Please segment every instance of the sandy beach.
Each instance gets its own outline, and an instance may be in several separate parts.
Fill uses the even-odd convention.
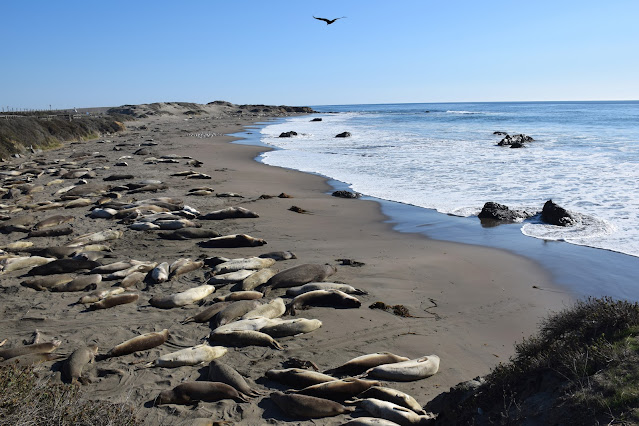
[[[331,188],[323,177],[260,164],[254,159],[265,148],[231,143],[230,134],[270,117],[265,113],[226,114],[212,108],[199,115],[185,116],[180,108],[165,106],[170,115],[153,115],[125,123],[127,131],[2,163],[4,168],[41,158],[51,170],[70,160],[97,173],[88,184],[114,185],[151,179],[160,180],[168,186],[155,192],[133,194],[122,191],[122,201],[159,197],[174,197],[203,213],[231,206],[241,206],[259,214],[258,218],[199,221],[202,227],[223,234],[246,234],[267,241],[262,247],[202,248],[194,240],[172,241],[158,238],[158,230],[134,231],[112,219],[89,219],[90,207],[14,212],[11,217],[32,213],[39,220],[58,214],[74,216],[72,235],[49,238],[27,238],[37,247],[63,246],[80,234],[107,229],[123,230],[123,237],[109,242],[112,257],[100,259],[101,264],[132,259],[170,263],[180,258],[198,259],[212,257],[245,258],[273,251],[293,251],[298,259],[279,261],[272,267],[281,270],[301,264],[332,264],[338,271],[327,280],[350,284],[369,293],[357,296],[362,302],[360,309],[311,308],[299,312],[297,317],[321,319],[322,327],[308,334],[277,339],[284,351],[261,347],[230,348],[222,360],[250,379],[264,395],[242,404],[229,400],[187,406],[173,405],[153,406],[158,394],[183,382],[206,379],[207,366],[140,368],[146,363],[166,353],[205,342],[211,330],[208,323],[180,323],[201,310],[217,295],[227,294],[231,286],[222,287],[200,304],[161,310],[147,303],[154,296],[179,292],[207,282],[208,266],[156,285],[138,284],[139,301],[93,312],[76,302],[83,293],[38,291],[20,285],[28,269],[0,274],[0,340],[8,339],[7,347],[22,345],[38,329],[44,341],[62,340],[58,353],[68,354],[87,343],[97,343],[100,354],[139,334],[169,329],[171,336],[166,344],[134,354],[97,361],[86,369],[89,381],[81,387],[91,398],[129,403],[147,424],[178,424],[193,418],[208,418],[246,425],[277,424],[342,424],[352,416],[344,415],[306,422],[287,416],[268,397],[269,392],[287,388],[263,375],[292,357],[315,362],[322,371],[337,366],[359,355],[387,351],[413,359],[434,353],[442,359],[438,374],[415,382],[383,382],[413,396],[422,404],[458,383],[482,375],[514,353],[514,344],[535,331],[540,318],[569,304],[573,296],[556,290],[548,274],[531,260],[497,249],[431,240],[422,235],[394,232],[376,202],[330,196]],[[44,186],[22,204],[56,199],[55,192],[78,181],[74,179],[46,186],[57,177],[45,172],[31,183]],[[402,317],[368,307],[375,302],[406,306],[412,317]],[[62,361],[42,364],[42,369],[60,381]],[[186,169],[210,175],[211,179],[197,180],[173,175]],[[0,234],[0,248],[25,237],[24,233]],[[135,176],[125,181],[106,182],[102,179],[119,172]],[[188,195],[189,189],[209,186],[214,192],[205,196]],[[152,163],[148,157],[175,156],[176,163]],[[145,155],[134,155],[142,143],[153,141]],[[285,297],[284,289],[274,289],[266,298]],[[193,169],[184,157],[200,160],[203,166]],[[341,265],[340,259],[353,259],[364,266]],[[102,281],[100,288],[116,285],[118,281]],[[307,213],[288,210],[295,205]],[[242,197],[219,197],[230,192]],[[284,192],[292,198],[277,197]],[[125,160],[127,166],[114,165]]]

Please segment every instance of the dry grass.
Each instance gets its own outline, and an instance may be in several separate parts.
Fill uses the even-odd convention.
[[[136,418],[132,409],[124,404],[116,404],[105,402],[88,400],[78,386],[49,383],[49,380],[41,378],[36,369],[30,367],[24,368],[10,365],[0,367],[0,424],[21,426],[34,425],[90,425],[100,426],[133,425],[142,424]]]

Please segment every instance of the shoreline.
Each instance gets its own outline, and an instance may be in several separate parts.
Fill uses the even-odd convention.
[[[532,261],[501,250],[433,240],[420,235],[396,232],[376,201],[343,199],[326,194],[331,188],[326,178],[255,162],[255,157],[265,148],[232,143],[236,138],[228,135],[260,121],[261,117],[208,117],[186,120],[181,117],[161,116],[134,121],[124,134],[112,135],[111,142],[88,141],[41,154],[54,159],[79,151],[99,152],[106,157],[95,166],[100,178],[123,169],[99,170],[100,165],[114,163],[118,157],[134,152],[142,141],[152,138],[160,144],[154,149],[159,154],[188,155],[205,163],[198,171],[212,175],[212,180],[198,181],[170,176],[188,167],[183,164],[142,165],[142,159],[133,155],[125,172],[134,172],[137,179],[160,179],[170,187],[155,194],[140,194],[138,198],[161,196],[180,197],[203,213],[225,206],[240,205],[260,213],[260,218],[202,223],[226,234],[244,233],[267,240],[268,246],[231,249],[203,249],[191,241],[161,241],[153,231],[136,232],[120,226],[125,235],[113,244],[115,260],[131,258],[170,262],[180,257],[218,256],[233,257],[256,256],[267,251],[292,250],[299,259],[277,262],[278,270],[304,263],[337,264],[336,259],[347,258],[366,263],[363,267],[340,266],[331,278],[368,291],[359,309],[312,308],[301,313],[303,317],[321,319],[323,327],[307,335],[281,339],[285,352],[255,347],[231,349],[224,359],[267,391],[281,388],[262,377],[269,368],[279,368],[289,356],[313,361],[325,370],[365,353],[388,351],[412,358],[435,353],[443,360],[438,374],[426,380],[391,384],[424,403],[458,383],[486,373],[500,361],[506,361],[514,351],[514,344],[536,331],[538,321],[552,311],[560,310],[572,301],[570,295],[537,290],[531,287],[554,288],[549,276]],[[39,292],[19,286],[21,273],[4,274],[3,286],[17,287],[0,305],[4,316],[0,324],[12,347],[30,336],[36,326],[45,337],[62,340],[65,353],[84,343],[97,342],[101,353],[138,334],[171,328],[171,343],[140,354],[117,358],[91,368],[92,383],[82,387],[94,398],[131,403],[148,424],[172,423],[190,418],[215,416],[249,425],[290,421],[266,398],[236,407],[236,402],[202,403],[195,407],[173,406],[153,407],[152,401],[159,392],[187,380],[202,380],[202,368],[187,367],[138,370],[132,363],[152,360],[183,345],[195,345],[209,334],[208,324],[181,324],[182,319],[203,309],[195,305],[169,310],[152,309],[146,302],[150,296],[182,291],[204,281],[202,270],[148,289],[140,288],[140,302],[91,313],[74,304],[79,294]],[[115,226],[115,222],[85,219],[86,209],[75,209],[75,229],[79,234],[100,227]],[[218,192],[235,192],[244,198],[186,197],[188,187],[211,186]],[[413,316],[405,318],[367,307],[376,301],[405,305]],[[285,192],[295,198],[259,199],[262,194],[275,195]],[[97,368],[119,369],[123,374],[98,375]],[[324,419],[321,424],[339,424],[346,416]],[[204,131],[216,132],[210,139],[190,136]],[[288,210],[293,204],[310,212],[302,215]],[[52,216],[56,211],[44,211],[37,218]],[[0,239],[3,245],[15,239],[4,235]],[[122,151],[112,151],[113,144],[123,143]],[[58,239],[45,242],[52,246]],[[60,371],[53,369],[55,379]]]

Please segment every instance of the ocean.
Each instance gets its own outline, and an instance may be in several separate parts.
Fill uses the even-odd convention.
[[[323,175],[352,190],[377,199],[390,201],[451,217],[467,218],[460,226],[481,227],[477,215],[486,201],[494,201],[517,210],[540,211],[545,201],[551,199],[574,214],[580,222],[574,227],[559,227],[545,224],[536,216],[521,223],[507,226],[508,230],[542,242],[557,241],[632,256],[631,265],[639,256],[639,101],[604,102],[538,102],[398,104],[313,106],[318,115],[293,117],[267,124],[260,129],[261,143],[276,148],[259,156],[262,163]],[[495,131],[528,135],[535,139],[523,148],[515,149],[497,146],[503,135],[494,135]],[[299,134],[291,138],[279,138],[280,133],[293,130]],[[628,270],[629,281],[636,281],[639,270]],[[437,235],[429,236],[481,244],[485,243]],[[417,226],[428,228],[427,222],[438,221],[430,212],[429,219]],[[346,138],[334,138],[338,134],[346,131],[352,134]],[[449,222],[444,233],[455,234]],[[427,236],[433,229],[421,229]],[[492,230],[480,230],[483,237]]]

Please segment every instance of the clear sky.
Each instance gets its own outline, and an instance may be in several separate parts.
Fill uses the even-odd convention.
[[[223,0],[112,0],[108,1],[88,0],[3,0],[0,9],[2,40],[0,51],[0,106],[18,108],[55,108],[105,106],[165,101],[209,102],[215,100],[248,103],[307,105],[413,102],[562,100],[639,100],[639,0],[538,0],[534,1],[450,0]],[[328,26],[312,17],[348,17]]]

